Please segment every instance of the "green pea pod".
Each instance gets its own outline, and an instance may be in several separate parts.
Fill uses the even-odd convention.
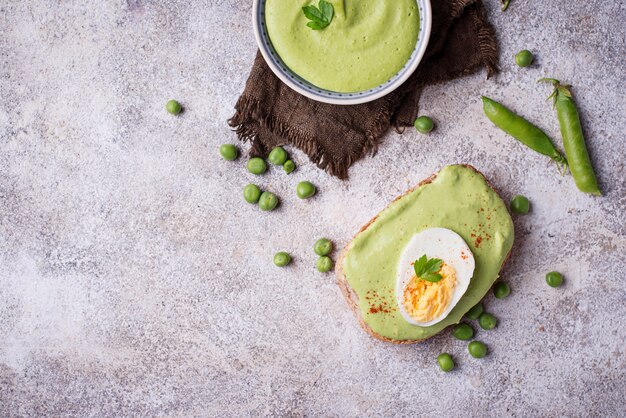
[[[484,113],[495,125],[528,147],[544,155],[548,156],[558,163],[568,165],[564,156],[556,149],[548,136],[539,128],[520,116],[516,114],[501,104],[482,95],[483,107]]]
[[[543,78],[538,81],[552,83],[554,87],[554,91],[549,98],[553,98],[559,122],[563,143],[571,172],[578,189],[584,192],[596,195],[601,195],[594,170],[587,150],[578,112],[571,93],[569,85],[563,85],[557,80],[549,78]]]

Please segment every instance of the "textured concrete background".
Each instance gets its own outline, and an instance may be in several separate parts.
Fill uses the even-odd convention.
[[[328,177],[291,149],[300,169],[289,177],[276,169],[258,179],[245,172],[243,158],[233,163],[220,160],[217,149],[220,143],[237,141],[226,124],[255,54],[249,2],[232,0],[152,2],[138,0],[98,2],[2,0],[0,8],[0,416],[242,416],[246,415],[371,416],[624,416],[626,313],[625,136],[625,5],[619,1],[513,1],[507,13],[500,13],[496,0],[485,0],[502,48],[500,76],[486,81],[484,73],[428,89],[421,107],[439,126],[431,135],[389,133],[377,156],[355,164],[346,183]],[[477,333],[490,347],[490,355],[481,361],[468,357],[465,343],[453,339],[448,331],[420,345],[394,347],[366,336],[348,310],[331,274],[316,273],[311,245],[318,236],[328,236],[342,247],[359,227],[397,195],[447,163],[471,163],[487,175],[506,199],[519,192],[532,199],[532,214],[515,219],[517,241],[503,276],[512,286],[512,295],[504,301],[486,297],[486,307],[501,320],[496,330]],[[534,83],[541,76],[556,76],[573,84],[604,195],[600,199],[578,193],[570,176],[563,176],[544,158],[527,150],[490,125],[481,112],[480,94],[500,99],[559,139],[557,120],[545,99],[550,88]],[[277,193],[284,204],[273,213],[263,213],[242,201],[242,185],[254,180]],[[317,183],[319,194],[308,202],[295,198],[294,185],[305,178]],[[515,67],[512,54],[525,47],[535,51],[538,61],[530,70]],[[434,359],[442,350],[454,354],[458,365],[454,373],[441,374]],[[284,270],[272,266],[272,254],[279,250],[291,251],[296,262]],[[543,275],[554,268],[564,273],[567,282],[560,290],[547,287]],[[163,106],[170,97],[180,99],[187,111],[178,118],[167,114]]]

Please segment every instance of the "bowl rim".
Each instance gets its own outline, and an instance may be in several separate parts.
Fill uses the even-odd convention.
[[[416,42],[416,49],[419,48],[410,65],[402,75],[375,93],[367,96],[363,96],[335,98],[318,95],[301,87],[284,74],[277,64],[272,58],[263,44],[261,36],[261,26],[257,18],[259,14],[257,12],[259,5],[262,0],[253,0],[252,9],[252,20],[254,36],[258,47],[265,61],[273,73],[285,84],[293,90],[304,96],[319,102],[341,105],[352,105],[365,103],[373,101],[389,94],[395,90],[405,82],[415,71],[420,63],[427,49],[432,27],[432,12],[430,0],[416,0],[417,3],[423,2],[423,24],[418,34],[418,42]],[[420,34],[424,41],[420,43],[419,38]]]

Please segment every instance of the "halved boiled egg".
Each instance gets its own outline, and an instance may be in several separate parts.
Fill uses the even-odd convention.
[[[397,272],[396,291],[396,297],[400,312],[405,320],[414,325],[424,327],[433,325],[444,319],[459,301],[468,288],[475,268],[475,261],[472,252],[461,236],[449,229],[443,228],[430,228],[415,234],[404,249]],[[415,276],[414,263],[424,255],[429,259],[441,259],[440,267],[436,273],[442,277],[439,281],[431,282]]]

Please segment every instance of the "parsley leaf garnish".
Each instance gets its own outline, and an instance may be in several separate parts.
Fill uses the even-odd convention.
[[[324,0],[320,0],[318,7],[312,5],[301,7],[305,17],[311,21],[307,23],[307,26],[314,30],[319,30],[323,29],[328,26],[331,22],[333,18],[334,14],[334,10],[333,5],[328,2]]]
[[[414,270],[417,277],[424,280],[431,282],[437,282],[441,280],[442,276],[437,273],[441,268],[442,264],[442,260],[436,258],[428,259],[424,253],[419,259],[414,262]]]

